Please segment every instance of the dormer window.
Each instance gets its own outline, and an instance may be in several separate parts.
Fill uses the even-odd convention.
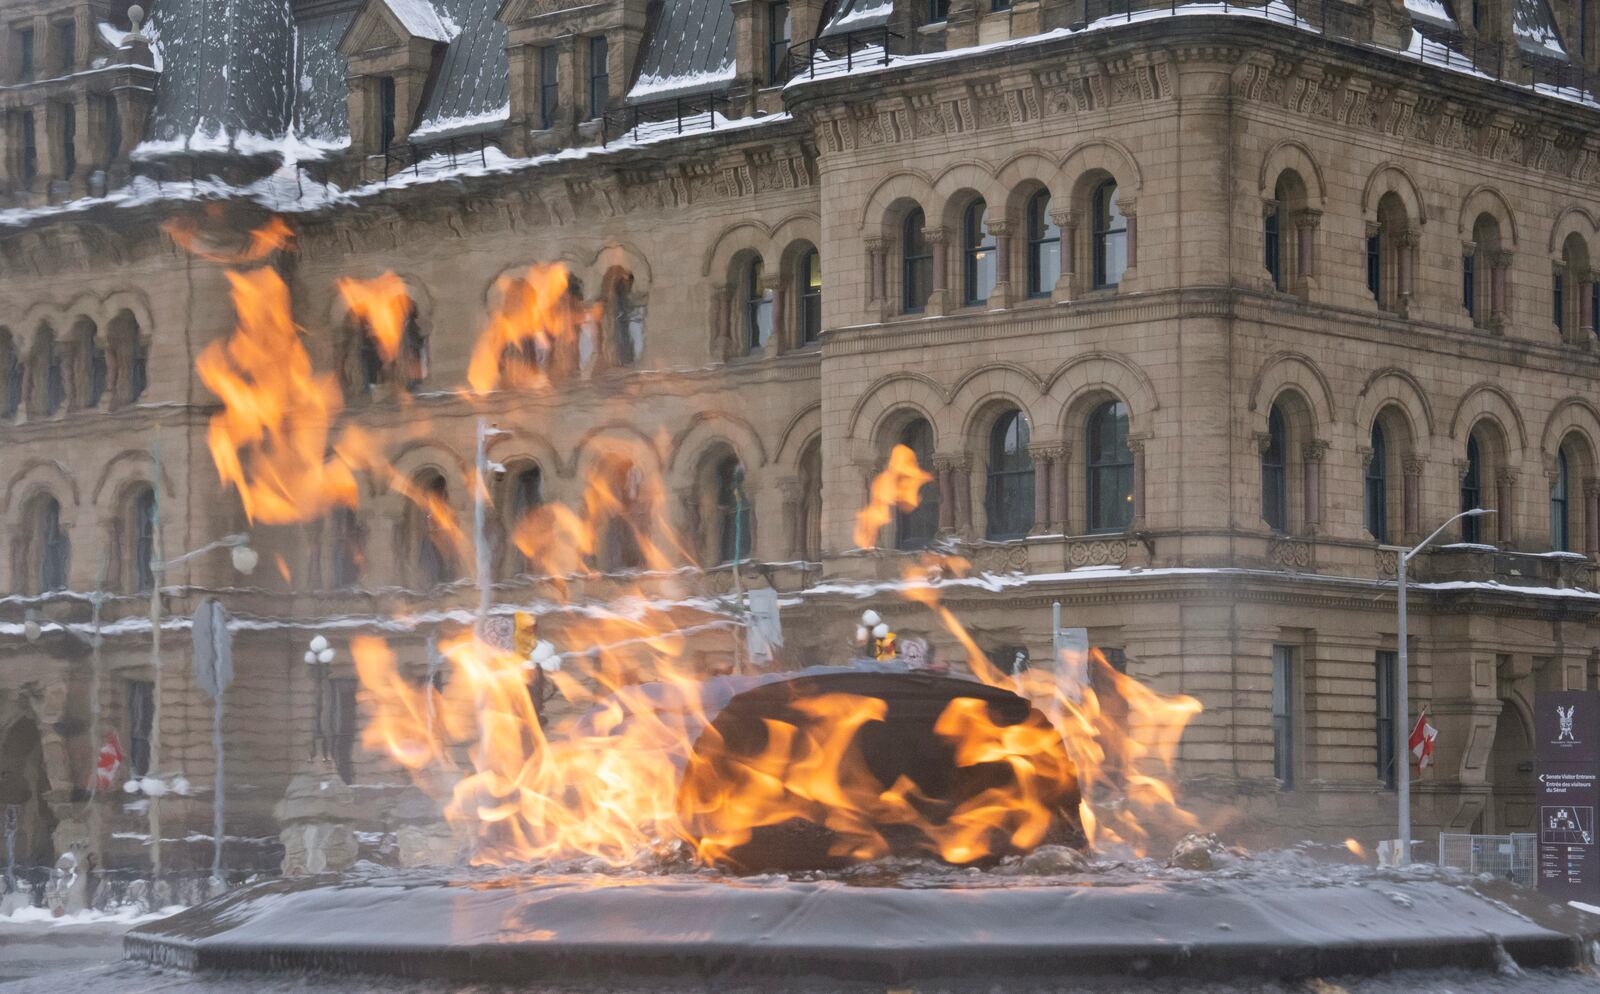
[[[559,99],[558,49],[553,45],[543,47],[538,50],[538,71],[539,127],[544,130],[552,129],[555,125]]]
[[[34,77],[34,33],[31,29],[22,29],[17,32],[19,48],[19,61],[18,82],[30,82]]]
[[[768,31],[767,38],[768,48],[767,71],[769,84],[778,85],[785,81],[787,74],[788,53],[791,41],[792,23],[789,3],[779,0],[768,5]]]
[[[596,36],[589,39],[589,119],[598,119],[604,114],[609,97],[608,43],[606,36]]]
[[[391,76],[382,76],[379,81],[379,148],[381,152],[387,153],[394,143],[396,136],[397,95],[395,78]]]

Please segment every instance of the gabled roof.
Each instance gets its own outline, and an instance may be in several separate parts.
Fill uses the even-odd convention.
[[[392,13],[406,31],[413,37],[444,43],[452,41],[461,29],[453,22],[447,21],[429,0],[378,0]]]

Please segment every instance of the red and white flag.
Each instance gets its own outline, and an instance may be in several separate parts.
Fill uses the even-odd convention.
[[[108,731],[98,754],[95,773],[95,787],[99,790],[108,790],[112,788],[115,776],[125,758],[115,731]]]
[[[1438,735],[1438,730],[1427,722],[1425,711],[1418,718],[1409,738],[1408,743],[1411,754],[1419,769],[1427,768],[1433,761],[1435,741]]]

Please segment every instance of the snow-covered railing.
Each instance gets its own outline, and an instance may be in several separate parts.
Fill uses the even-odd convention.
[[[605,112],[601,119],[601,146],[606,147],[613,141],[645,142],[653,139],[703,129],[715,132],[719,121],[726,124],[729,119],[717,110],[728,106],[729,98],[724,92],[711,92],[694,95],[665,98]]]
[[[787,80],[802,77],[810,79],[848,73],[858,66],[871,65],[887,65],[891,60],[892,40],[903,38],[886,27],[879,27],[852,31],[813,39],[791,47],[788,52],[786,62]]]
[[[457,166],[462,158],[476,158],[480,167],[487,166],[487,150],[493,143],[491,135],[485,131],[473,134],[392,143],[372,160],[381,158],[383,167],[382,181],[386,183],[395,174],[409,169],[415,176],[419,174],[423,161],[439,157],[446,157],[451,167]]]

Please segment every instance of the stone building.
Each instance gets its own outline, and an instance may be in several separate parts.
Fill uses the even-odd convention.
[[[1438,763],[1417,782],[1417,834],[1530,828],[1532,696],[1600,682],[1600,394],[1596,351],[1600,155],[1596,15],[1586,0],[1349,0],[1193,5],[1124,0],[615,0],[283,0],[250,4],[157,0],[142,24],[120,0],[0,0],[0,521],[7,547],[0,649],[0,769],[32,861],[82,843],[107,867],[144,867],[151,847],[147,799],[120,789],[129,768],[193,786],[158,803],[170,867],[205,866],[210,855],[211,703],[194,684],[187,620],[201,596],[219,595],[239,623],[224,716],[231,866],[276,864],[277,808],[314,750],[331,754],[364,830],[389,833],[414,813],[392,801],[401,774],[354,741],[361,720],[346,639],[379,629],[419,674],[440,631],[471,615],[471,568],[400,489],[436,496],[468,522],[477,415],[496,423],[496,609],[543,596],[502,535],[533,504],[578,500],[593,472],[616,473],[644,520],[670,521],[707,566],[748,553],[747,581],[784,590],[789,663],[844,659],[863,604],[954,652],[926,611],[885,591],[917,549],[946,542],[979,573],[942,594],[995,659],[1049,659],[1052,602],[1134,677],[1204,703],[1180,750],[1187,800],[1239,841],[1385,836],[1394,804],[1395,556],[1462,509],[1483,506],[1413,562],[1410,695],[1440,729]],[[223,258],[274,215],[294,230],[294,250],[273,252],[316,368],[340,377],[347,421],[373,433],[406,488],[363,477],[359,507],[294,525],[251,524],[213,466],[205,436],[216,402],[194,373],[197,355],[236,323]],[[596,317],[560,390],[462,394],[473,343],[517,274],[534,262],[562,262]],[[886,526],[875,550],[858,549],[851,533],[870,480],[899,442],[935,472],[922,508]],[[393,271],[412,301],[400,359],[382,362],[335,286]],[[128,757],[111,792],[90,787],[107,729]],[[245,579],[216,541],[245,531],[262,565]],[[301,658],[319,632],[335,645],[325,682]],[[151,586],[165,622],[159,680],[151,664]],[[754,546],[727,536],[746,492]],[[599,568],[636,566],[627,548],[606,548]],[[700,582],[725,591],[725,565]]]

